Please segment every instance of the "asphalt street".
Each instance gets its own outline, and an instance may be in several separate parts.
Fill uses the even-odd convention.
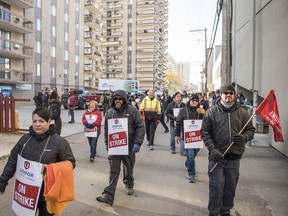
[[[205,148],[200,151],[196,159],[196,183],[188,183],[187,173],[184,167],[185,157],[179,155],[179,151],[174,155],[170,154],[169,143],[170,135],[165,133],[162,125],[158,126],[155,141],[155,150],[150,151],[145,140],[137,157],[134,173],[135,181],[135,193],[130,196],[126,195],[121,175],[119,179],[114,204],[110,206],[98,202],[94,199],[100,195],[108,183],[109,171],[109,166],[102,133],[98,142],[97,155],[94,163],[89,162],[89,151],[88,142],[82,131],[81,118],[83,111],[76,110],[76,124],[68,124],[69,119],[65,109],[62,113],[63,125],[63,135],[70,143],[77,161],[76,167],[74,171],[75,200],[71,202],[61,215],[78,216],[96,215],[103,216],[119,215],[124,216],[185,216],[190,215],[201,216],[208,215],[207,205],[208,199],[207,151]],[[241,163],[240,177],[235,199],[235,205],[231,213],[235,216],[288,216],[288,159],[266,144],[266,135],[256,134],[255,139],[252,143],[251,147],[247,147]],[[0,216],[14,216],[11,206],[13,179],[10,183],[4,195],[0,196]],[[29,125],[32,109],[24,108],[18,110],[20,122],[27,117],[25,124]],[[4,161],[0,162],[0,173],[3,169]],[[20,127],[26,127],[21,122]]]

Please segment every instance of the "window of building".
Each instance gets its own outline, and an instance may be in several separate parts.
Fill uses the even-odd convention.
[[[52,78],[55,78],[56,74],[55,73],[55,67],[52,67],[51,70],[51,74]]]
[[[51,5],[51,15],[56,16],[56,5]]]
[[[36,49],[35,50],[36,53],[41,53],[41,45],[40,41],[36,41],[35,44]]]
[[[69,20],[69,16],[67,12],[65,12],[64,16],[64,20],[67,24]]]
[[[36,30],[42,31],[41,30],[41,21],[38,17],[36,20]]]
[[[51,48],[51,57],[56,57],[56,48],[57,47],[53,46]]]
[[[79,56],[77,54],[75,57],[75,63],[79,63]]]
[[[65,42],[68,42],[68,32],[64,32],[64,38]]]
[[[41,8],[41,1],[43,0],[35,0],[35,6],[39,8]]]
[[[67,60],[68,61],[69,56],[68,55],[68,51],[66,50],[64,50],[64,60]]]
[[[75,45],[78,46],[79,46],[79,39],[77,37],[75,40]]]
[[[36,64],[36,75],[39,76],[40,76],[41,72],[41,65],[40,64]]]
[[[53,25],[51,28],[51,32],[53,37],[56,37],[56,26]]]
[[[68,78],[68,69],[64,69],[64,78]]]

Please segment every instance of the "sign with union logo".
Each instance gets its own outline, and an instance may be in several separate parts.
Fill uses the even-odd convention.
[[[37,162],[26,160],[22,156],[18,155],[17,164],[15,175],[15,186],[13,196],[12,205],[12,209],[17,215],[30,216],[35,216],[38,202],[39,195],[43,179],[41,173],[42,168],[42,164]]]
[[[118,118],[116,119],[108,119],[108,154],[111,155],[128,155],[129,153],[128,128],[128,119],[126,118]]]
[[[185,148],[190,149],[199,148],[203,148],[203,142],[200,131],[202,124],[202,120],[184,120],[184,142]]]

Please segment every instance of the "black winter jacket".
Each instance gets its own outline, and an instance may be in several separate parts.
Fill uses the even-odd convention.
[[[231,143],[234,135],[239,133],[240,131],[248,121],[250,117],[248,113],[244,108],[240,107],[238,102],[236,100],[230,109],[226,108],[221,104],[221,97],[216,102],[215,106],[208,109],[205,114],[201,130],[201,134],[204,142],[208,149],[210,151],[215,148],[219,150],[223,153],[228,147]],[[253,139],[255,131],[251,121],[250,121],[243,131],[242,133],[245,137],[245,142]],[[241,157],[245,150],[245,143],[239,145],[233,144],[227,154],[232,154]]]
[[[0,192],[4,192],[9,180],[14,176],[16,169],[18,154],[22,152],[21,156],[26,159],[46,164],[54,163],[67,160],[71,161],[74,168],[75,166],[75,159],[73,153],[67,140],[55,133],[55,125],[50,125],[49,130],[45,134],[41,135],[37,135],[34,131],[31,126],[29,130],[29,134],[23,135],[12,149],[6,165],[0,178]],[[44,200],[43,193],[43,184],[42,187],[39,200]],[[27,142],[24,149],[23,150],[23,145]],[[49,136],[50,136],[49,142],[47,143]],[[45,149],[46,142],[47,145]]]
[[[165,114],[170,121],[170,126],[174,126],[172,127],[176,126],[174,124],[174,120],[175,122],[177,117],[174,116],[173,109],[176,108],[182,108],[186,106],[185,103],[181,102],[179,107],[177,106],[175,101],[172,101],[167,107],[165,111]]]
[[[199,104],[195,107],[190,107],[190,99],[187,103],[186,107],[182,108],[180,111],[176,121],[175,134],[175,136],[181,137],[180,136],[181,129],[184,135],[184,125],[183,121],[185,120],[194,119],[202,119],[204,115],[200,113],[197,112],[197,110],[200,106],[200,104]]]
[[[111,107],[108,112],[109,113],[105,116],[104,133],[105,145],[108,145],[108,119],[123,118],[128,118],[128,125],[129,147],[129,152],[131,152],[134,144],[137,144],[141,146],[143,142],[145,134],[145,127],[139,111],[133,106],[128,103],[127,95],[126,95],[125,91],[121,90],[117,90],[119,91],[115,91],[113,97],[118,96],[125,98],[123,106],[119,109],[115,106],[115,102],[113,98],[112,100]]]

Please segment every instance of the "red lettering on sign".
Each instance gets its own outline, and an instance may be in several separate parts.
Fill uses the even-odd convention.
[[[190,143],[202,141],[202,137],[201,136],[200,130],[196,131],[191,131],[185,132],[185,143]]]
[[[128,144],[127,139],[127,133],[125,132],[121,132],[117,133],[109,134],[108,138],[109,148],[113,148],[127,145]]]

